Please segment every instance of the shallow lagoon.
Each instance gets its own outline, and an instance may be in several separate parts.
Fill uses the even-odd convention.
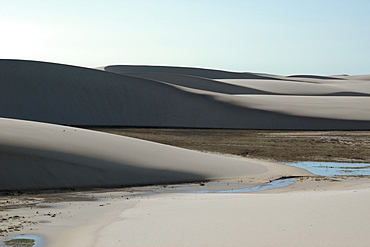
[[[370,175],[370,164],[366,163],[350,163],[328,162],[314,162],[307,161],[303,162],[299,162],[283,163],[284,164],[301,168],[305,169],[317,175],[331,177],[339,175],[352,175],[356,176],[361,175]]]

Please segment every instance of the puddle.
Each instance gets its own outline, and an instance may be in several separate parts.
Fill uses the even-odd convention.
[[[15,235],[11,236],[8,236],[6,240],[2,242],[0,242],[0,246],[3,247],[44,247],[46,242],[44,238],[40,236],[36,235]]]
[[[286,178],[272,181],[268,183],[258,184],[237,183],[219,182],[212,182],[196,184],[180,185],[174,185],[167,187],[163,188],[159,188],[153,189],[147,188],[150,192],[146,194],[144,190],[142,194],[137,194],[132,196],[149,196],[154,194],[163,193],[244,193],[261,191],[278,188],[284,187],[293,184],[295,180],[294,178]]]
[[[281,179],[275,180],[271,182],[262,184],[257,186],[245,188],[238,189],[220,190],[204,190],[186,191],[189,193],[243,193],[261,191],[278,188],[284,187],[290,185],[294,183],[294,178],[289,178],[287,179]]]
[[[364,163],[350,163],[328,162],[293,162],[291,163],[282,163],[284,164],[301,168],[305,169],[317,175],[331,177],[339,175],[370,175],[370,164]]]

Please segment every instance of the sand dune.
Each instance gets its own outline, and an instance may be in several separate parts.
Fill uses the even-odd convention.
[[[19,120],[0,118],[0,159],[3,172],[0,173],[0,190],[17,190],[84,187],[105,187],[150,184],[157,184],[202,181],[213,179],[238,178],[243,177],[248,180],[259,180],[268,180],[287,175],[308,174],[303,170],[251,160],[231,158],[192,151],[140,140],[136,139],[69,127]]]
[[[369,81],[370,79],[370,74],[365,74],[367,75],[352,75],[340,76],[336,76],[336,77],[349,80],[364,80]]]
[[[304,83],[297,81],[279,80],[281,81],[263,80],[256,80],[234,79],[223,79],[218,81],[241,87],[245,87],[255,89],[255,90],[266,91],[266,93],[285,95],[297,95],[328,96],[366,96],[370,95],[370,83],[366,82],[361,82],[352,80],[340,81],[336,80],[335,82],[323,83],[319,84],[315,83]]]
[[[334,77],[326,76],[310,75],[291,75],[287,77],[300,77],[305,78],[320,79],[341,79],[343,78]]]
[[[269,111],[278,112],[285,114],[312,117],[316,117],[336,119],[359,120],[365,120],[370,121],[370,97],[333,96],[329,97],[321,96],[296,96],[274,95],[243,95],[233,96],[224,96],[217,99],[233,104],[251,108]],[[301,109],[298,112],[297,109]]]
[[[273,93],[244,86],[234,85],[229,83],[225,83],[220,80],[213,80],[205,78],[186,75],[181,74],[159,73],[130,73],[126,75],[152,80],[155,80],[173,85],[196,89],[218,93],[231,94],[273,94]]]
[[[181,67],[165,66],[150,66],[128,65],[113,65],[104,67],[105,71],[117,73],[121,74],[134,73],[166,73],[179,74],[200,77],[211,79],[275,79],[268,76],[259,75],[254,73],[240,72],[234,72],[218,70],[207,69],[199,68]]]
[[[273,80],[272,76],[202,69],[153,66],[108,66],[104,69],[115,73],[93,69],[39,62],[12,60],[0,60],[0,116],[10,118],[76,126],[133,126],[164,127],[217,128],[269,129],[368,129],[370,125],[367,108],[368,100],[357,96],[366,96],[370,91],[367,81],[306,79],[320,81],[316,84],[296,81],[285,81],[283,76],[278,80]],[[323,98],[317,103],[315,97],[296,98],[268,96],[273,94],[286,95],[307,95],[318,96],[347,95],[353,98]],[[251,96],[252,102],[248,103],[243,95]],[[225,78],[222,82],[211,79],[216,77]],[[246,78],[236,82],[229,78]],[[342,106],[349,104],[344,114]],[[287,105],[290,110],[282,111]]]

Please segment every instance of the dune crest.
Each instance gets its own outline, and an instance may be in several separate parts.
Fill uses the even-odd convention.
[[[211,79],[276,79],[271,77],[257,74],[253,73],[243,72],[234,72],[219,70],[199,68],[184,67],[164,66],[153,66],[131,65],[111,65],[104,67],[105,71],[122,74],[135,73],[167,73],[185,75],[191,76],[200,77]]]

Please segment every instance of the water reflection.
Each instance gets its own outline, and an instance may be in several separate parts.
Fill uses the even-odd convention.
[[[175,185],[168,188],[164,188],[156,189],[155,192],[151,191],[151,193],[141,194],[141,196],[145,195],[146,196],[159,193],[243,193],[261,191],[278,188],[284,187],[289,185],[294,184],[295,180],[294,178],[284,178],[282,179],[278,179],[267,183],[259,184],[235,183],[223,182],[210,182],[205,185],[202,183],[204,187],[199,187],[201,186],[195,184],[185,185]]]
[[[370,175],[370,164],[362,163],[350,163],[328,162],[315,162],[305,161],[307,162],[302,162],[282,163],[284,164],[301,168],[305,169],[317,175],[324,176],[332,177],[338,175]]]
[[[256,186],[252,187],[239,189],[221,190],[204,190],[188,191],[186,192],[197,193],[241,193],[252,192],[261,191],[278,188],[284,187],[290,185],[294,183],[294,178],[289,178],[287,179],[282,179],[276,180]]]

